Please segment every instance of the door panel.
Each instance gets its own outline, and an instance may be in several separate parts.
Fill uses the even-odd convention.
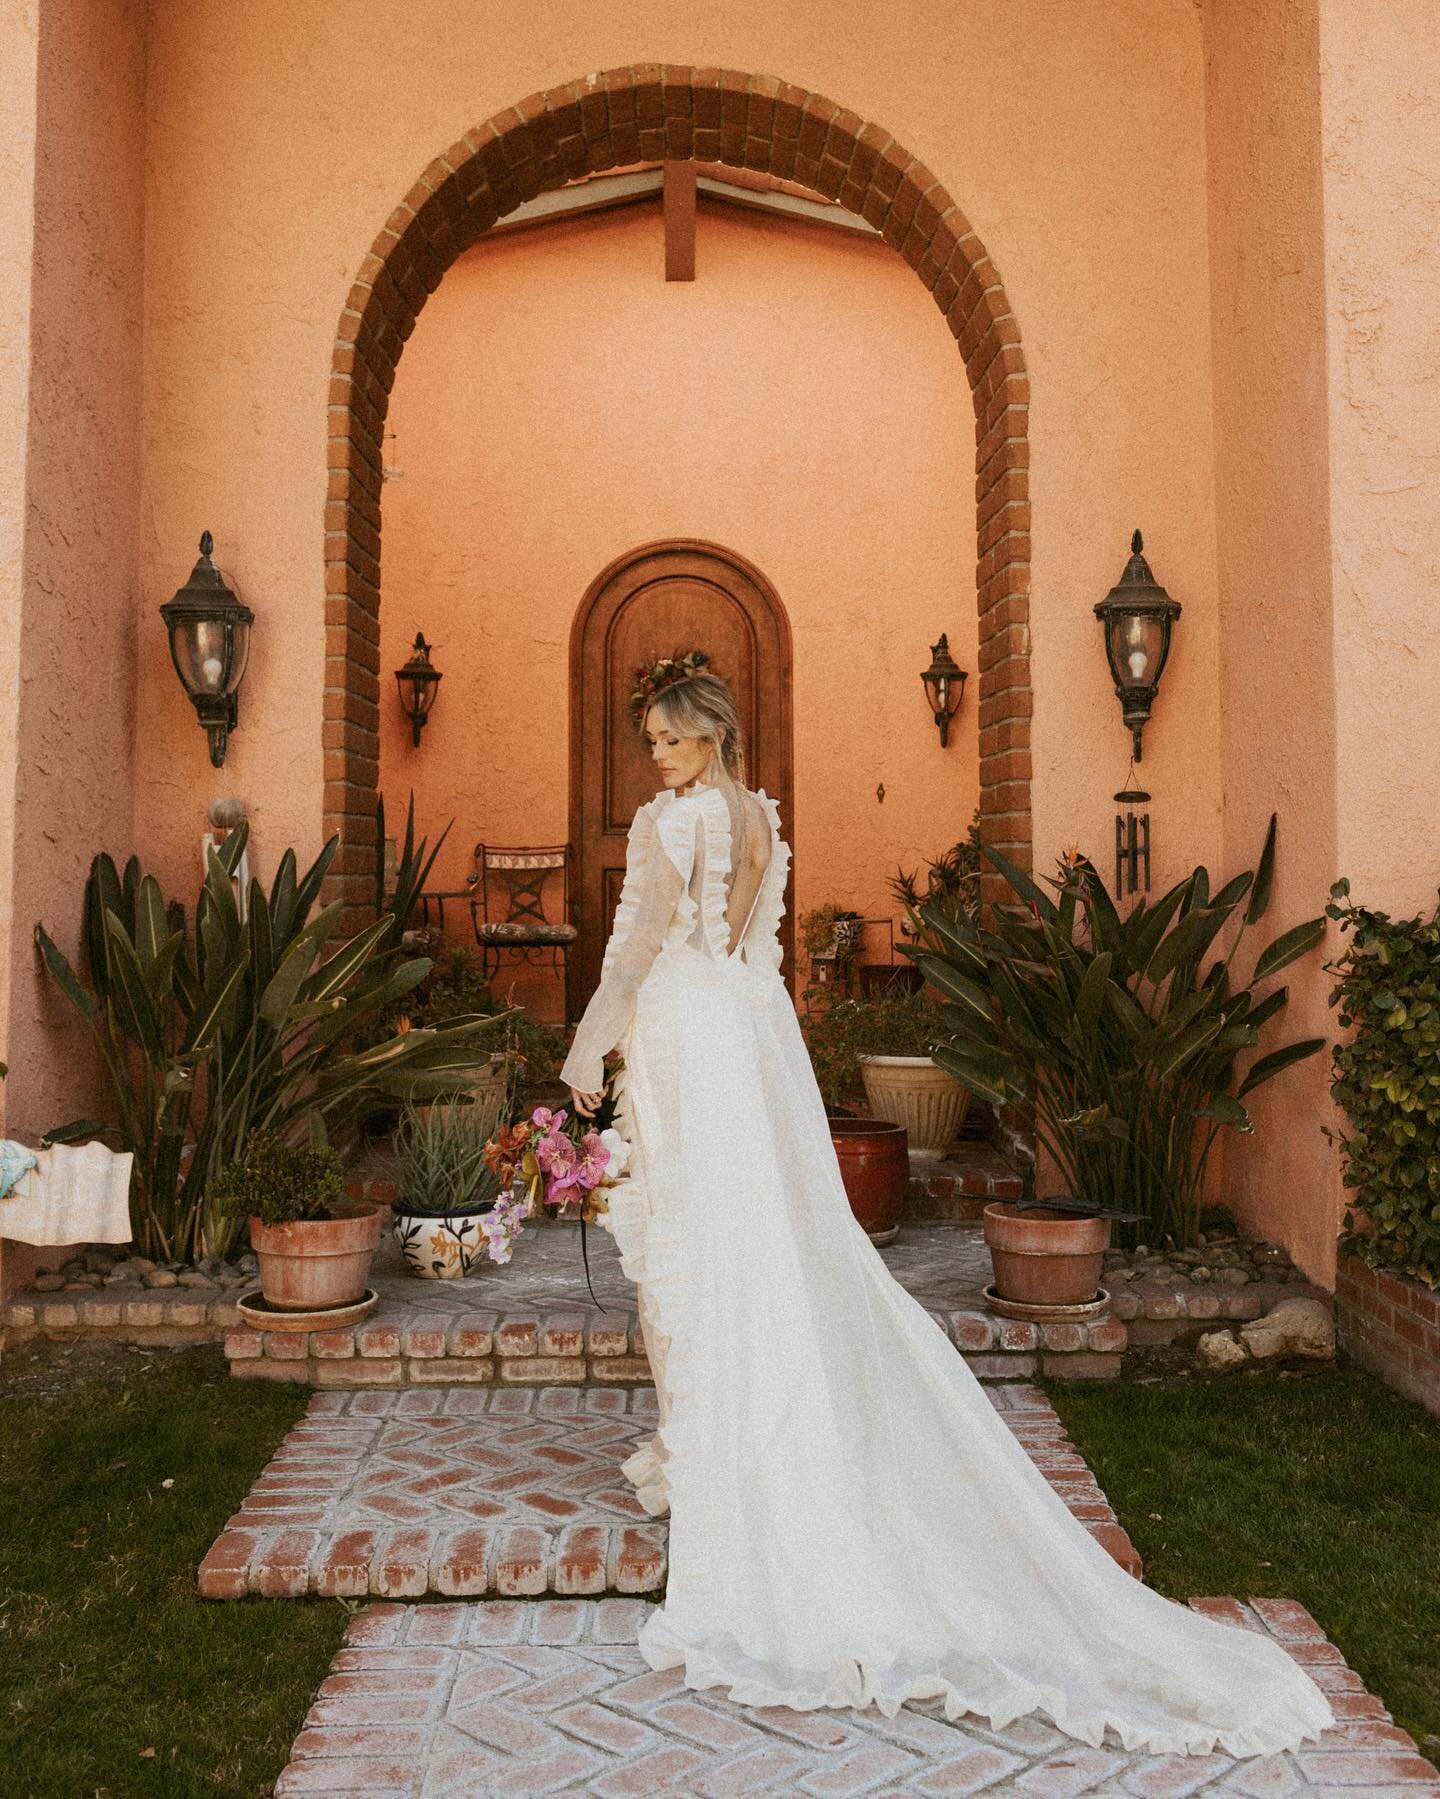
[[[578,1017],[593,990],[623,877],[627,833],[636,808],[660,791],[660,782],[628,711],[635,667],[677,650],[704,649],[731,685],[740,714],[747,753],[747,784],[778,799],[787,841],[791,840],[792,761],[790,635],[778,595],[756,568],[721,546],[694,540],[674,540],[633,550],[603,571],[587,592],[577,614],[571,645],[571,842],[575,847],[578,942],[570,959],[569,1017]],[[782,934],[786,980],[793,967],[792,867]]]

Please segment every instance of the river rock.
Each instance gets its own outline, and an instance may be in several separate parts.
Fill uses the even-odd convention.
[[[47,1272],[36,1273],[33,1277],[31,1282],[32,1290],[40,1292],[54,1292],[62,1290],[66,1284],[65,1276],[58,1272]]]
[[[1335,1335],[1333,1319],[1329,1308],[1319,1300],[1304,1295],[1282,1299],[1264,1315],[1242,1325],[1241,1335],[1250,1353],[1261,1361],[1291,1356],[1324,1361],[1334,1357]]]
[[[1242,1267],[1230,1266],[1221,1267],[1216,1275],[1216,1281],[1221,1284],[1236,1287],[1250,1283],[1250,1273]]]
[[[176,1286],[178,1278],[175,1272],[169,1269],[159,1267],[155,1267],[145,1272],[144,1277],[145,1284],[151,1288],[167,1288]]]
[[[1226,1372],[1244,1365],[1248,1359],[1246,1349],[1229,1331],[1220,1330],[1204,1333],[1199,1338],[1196,1345],[1197,1359],[1202,1366],[1218,1372]]]

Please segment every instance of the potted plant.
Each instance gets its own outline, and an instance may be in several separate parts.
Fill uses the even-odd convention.
[[[1062,1311],[1085,1311],[1097,1305],[1104,1254],[1109,1245],[1112,1219],[1134,1223],[1142,1216],[1066,1196],[1054,1196],[1042,1199],[1024,1198],[1014,1201],[991,1201],[983,1211],[983,1235],[991,1255],[995,1296],[1028,1315],[1058,1316]]]
[[[920,909],[923,942],[902,947],[946,998],[935,1059],[974,1092],[998,1105],[1022,1107],[1041,1146],[1058,1167],[1069,1194],[1097,1209],[1117,1204],[1133,1210],[1148,1242],[1195,1245],[1210,1151],[1220,1129],[1253,1129],[1243,1101],[1250,1091],[1324,1046],[1322,1038],[1290,1043],[1254,1058],[1242,1075],[1237,1059],[1259,1045],[1261,1027],[1287,1003],[1283,985],[1260,997],[1254,990],[1320,943],[1325,920],[1314,918],[1283,932],[1257,956],[1248,981],[1241,981],[1235,960],[1248,930],[1268,909],[1274,877],[1276,820],[1272,815],[1258,868],[1238,875],[1213,894],[1202,866],[1151,905],[1143,896],[1122,920],[1093,865],[1076,850],[1061,858],[1055,897],[988,845],[981,850],[1014,891],[1014,903],[994,906],[989,930],[927,904]],[[1229,948],[1205,965],[1212,946],[1224,932]]]
[[[802,944],[810,960],[816,981],[827,983],[842,981],[859,944],[862,921],[860,913],[828,901],[803,913],[798,921]]]
[[[945,1155],[965,1118],[971,1092],[935,1059],[930,1051],[947,1035],[933,996],[922,991],[861,1002],[856,1035],[859,1071],[869,1108],[875,1116],[906,1126],[911,1156],[933,1160]]]
[[[220,1171],[210,1186],[210,1199],[229,1216],[247,1218],[266,1305],[284,1312],[316,1312],[339,1309],[364,1298],[370,1266],[383,1229],[385,1208],[346,1199],[342,1161],[333,1147],[313,1142],[297,1147],[288,1144],[273,1130],[252,1131],[239,1157]]]
[[[393,1228],[408,1268],[419,1277],[450,1280],[468,1275],[487,1247],[480,1217],[493,1209],[503,1184],[499,1173],[489,1165],[486,1152],[495,1119],[485,1117],[479,1104],[405,1106],[395,1136],[397,1197],[393,1210]]]
[[[859,1057],[867,1037],[867,1003],[843,997],[819,1012],[807,1014],[801,1026],[818,1086],[825,1102],[828,1126],[852,1212],[877,1244],[895,1237],[909,1173],[909,1139],[903,1122],[852,1114],[851,1106],[863,1100]],[[807,989],[807,1000],[816,990]]]

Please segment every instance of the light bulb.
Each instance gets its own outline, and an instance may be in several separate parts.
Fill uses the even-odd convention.
[[[1148,664],[1148,653],[1143,649],[1134,649],[1128,656],[1128,667],[1132,681],[1138,683],[1143,680]]]
[[[212,655],[204,659],[201,666],[202,675],[208,688],[212,690],[218,690],[223,672],[223,663],[220,658]]]

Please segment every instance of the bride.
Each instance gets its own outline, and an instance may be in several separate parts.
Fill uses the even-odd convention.
[[[648,1513],[670,1515],[666,1597],[641,1626],[637,1643],[651,1669],[682,1666],[685,1686],[725,1688],[734,1703],[797,1708],[877,1706],[891,1718],[906,1699],[943,1696],[946,1718],[978,1713],[996,1728],[1032,1711],[1096,1748],[1111,1726],[1127,1751],[1256,1756],[1291,1748],[1337,1722],[1323,1693],[1276,1641],[1162,1597],[1122,1569],[1051,1489],[929,1312],[896,1281],[849,1208],[819,1091],[781,969],[778,936],[789,857],[774,798],[747,788],[738,714],[728,684],[708,670],[667,681],[673,663],[645,675],[632,705],[665,786],[634,814],[626,870],[599,982],[561,1072],[583,1117],[603,1099],[605,1053],[618,1045],[624,1061],[613,1082],[619,1130],[632,1143],[631,1176],[609,1191],[606,1224],[633,1283],[657,1391],[659,1427],[622,1466]]]

